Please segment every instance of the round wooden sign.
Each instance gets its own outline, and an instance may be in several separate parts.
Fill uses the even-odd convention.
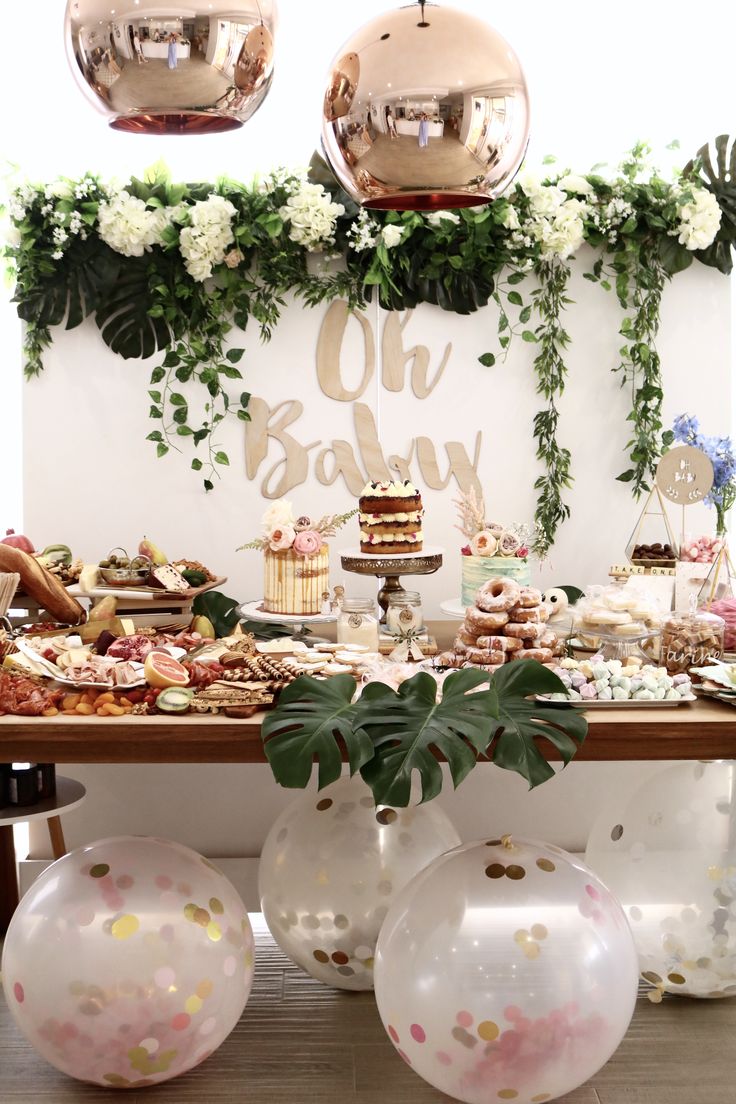
[[[656,483],[663,496],[675,503],[682,505],[694,504],[703,500],[713,486],[714,473],[711,461],[705,453],[692,446],[685,445],[676,447],[670,450],[660,459],[656,472]]]

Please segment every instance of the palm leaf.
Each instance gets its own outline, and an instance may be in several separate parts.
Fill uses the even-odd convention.
[[[288,788],[304,788],[309,781],[314,759],[318,762],[318,783],[321,788],[339,778],[342,765],[341,747],[337,740],[342,737],[347,751],[351,774],[360,769],[374,755],[370,738],[354,724],[355,708],[352,703],[356,688],[355,680],[350,675],[338,675],[322,683],[307,676],[300,676],[281,693],[277,709],[267,716],[262,727],[266,755],[277,782]]]
[[[732,248],[736,248],[736,141],[721,133],[711,144],[707,143],[698,150],[696,157],[685,166],[682,174],[687,177],[697,172],[702,184],[716,196],[722,212],[721,225],[714,241],[707,249],[696,251],[696,255],[703,263],[717,268],[726,275],[732,271]]]
[[[96,314],[96,321],[105,342],[112,350],[125,358],[146,358],[167,347],[172,339],[172,331],[162,317],[151,317],[148,312],[152,302],[152,297],[149,288],[149,261],[145,258],[129,258],[124,270]]]
[[[553,672],[531,659],[505,665],[493,677],[490,688],[491,710],[496,723],[493,739],[489,744],[490,757],[497,766],[520,773],[532,788],[553,777],[554,771],[537,746],[536,739],[545,738],[557,748],[565,766],[569,763],[587,734],[587,721],[576,709],[559,704],[549,705],[528,699],[530,695],[564,692],[563,684]]]
[[[41,327],[58,325],[65,321],[67,330],[76,327],[105,300],[117,282],[120,266],[120,258],[96,236],[85,242],[75,241],[57,264],[52,277],[39,284],[34,291],[14,298],[18,305],[18,314],[25,322],[32,322]]]

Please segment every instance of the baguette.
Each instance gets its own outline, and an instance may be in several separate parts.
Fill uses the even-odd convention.
[[[65,624],[76,625],[85,620],[85,609],[69,595],[60,580],[40,564],[37,559],[20,549],[0,543],[0,572],[17,573],[20,577],[20,587],[28,596],[32,598],[56,620]]]

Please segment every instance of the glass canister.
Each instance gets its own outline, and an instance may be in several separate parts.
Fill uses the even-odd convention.
[[[423,613],[420,592],[403,590],[390,593],[388,607],[386,615],[386,631],[394,636],[399,637],[412,633],[419,633],[423,627]]]
[[[337,641],[341,644],[358,644],[368,646],[371,651],[379,651],[379,624],[374,602],[370,599],[345,597],[342,602],[342,606],[337,624]]]
[[[674,613],[665,618],[662,625],[661,640],[660,663],[667,668],[668,674],[674,675],[688,672],[690,668],[705,665],[710,658],[719,658],[723,652],[725,623],[723,619],[705,610],[698,610],[683,614]]]

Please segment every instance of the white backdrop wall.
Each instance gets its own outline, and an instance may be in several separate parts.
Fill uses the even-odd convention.
[[[234,423],[223,437],[233,462],[214,495],[203,497],[186,465],[172,457],[158,463],[143,438],[150,428],[142,395],[150,365],[121,362],[106,350],[92,324],[56,336],[43,379],[24,387],[21,419],[19,333],[8,306],[3,309],[3,371],[0,381],[5,471],[16,471],[23,422],[23,474],[0,490],[1,522],[25,527],[38,541],[69,540],[81,554],[94,558],[122,540],[133,542],[144,529],[170,552],[207,560],[230,575],[229,591],[247,597],[258,591],[257,557],[233,549],[255,532],[262,505],[256,485],[245,480],[242,426]],[[526,67],[532,103],[531,164],[552,151],[577,171],[618,156],[641,136],[660,149],[679,136],[683,150],[659,157],[659,164],[680,163],[707,138],[733,128],[731,49],[736,22],[733,8],[713,0],[699,6],[700,48],[689,52],[686,85],[679,64],[686,33],[676,5],[622,0],[600,34],[591,26],[590,5],[576,0],[553,6],[534,0],[492,9],[482,0],[466,0],[465,8],[493,21],[519,52]],[[91,169],[125,178],[163,155],[178,177],[248,176],[280,163],[305,164],[317,140],[322,77],[332,54],[356,26],[386,8],[386,0],[315,6],[282,0],[276,80],[266,104],[241,132],[227,136],[151,139],[113,133],[88,108],[68,77],[61,41],[62,0],[28,0],[6,15],[6,42],[22,42],[33,26],[33,67],[22,50],[8,52],[0,76],[3,103],[23,106],[4,115],[1,135],[7,156],[35,178]],[[536,467],[529,430],[537,404],[530,367],[532,351],[519,343],[505,363],[484,370],[476,357],[494,346],[495,316],[491,309],[462,319],[422,306],[406,324],[406,337],[428,346],[436,366],[448,341],[453,347],[444,377],[431,397],[421,402],[380,390],[380,363],[366,402],[374,411],[386,451],[401,452],[416,434],[471,444],[478,429],[484,433],[478,471],[494,514],[505,520],[531,518]],[[626,489],[612,479],[624,465],[626,397],[614,376],[619,312],[613,298],[581,279],[585,256],[576,266],[568,324],[573,340],[559,436],[573,451],[576,481],[570,500],[574,513],[551,556],[545,580],[581,583],[602,581],[611,558],[620,555],[637,514]],[[69,768],[90,785],[90,801],[69,823],[72,843],[115,831],[153,831],[182,839],[212,854],[253,854],[287,796],[264,783],[264,767],[202,767]],[[660,347],[666,380],[666,420],[684,409],[695,410],[713,433],[731,426],[729,281],[696,265],[665,291]],[[483,767],[449,803],[467,837],[511,827],[570,846],[582,845],[603,785],[624,784],[652,768],[576,765],[523,801],[520,779]],[[323,398],[316,387],[314,353],[322,311],[288,310],[269,347],[260,346],[256,332],[245,334],[247,388],[272,403],[299,397],[306,411],[293,430],[300,441],[352,439],[350,405]],[[430,610],[457,591],[458,564],[450,488],[427,493],[427,539],[449,549],[445,569],[423,587]],[[312,478],[290,495],[301,510],[343,509],[351,498],[339,484],[320,489]],[[358,378],[361,362],[356,324],[351,325],[345,345],[345,379]],[[385,319],[372,307],[369,322],[379,334]]]

